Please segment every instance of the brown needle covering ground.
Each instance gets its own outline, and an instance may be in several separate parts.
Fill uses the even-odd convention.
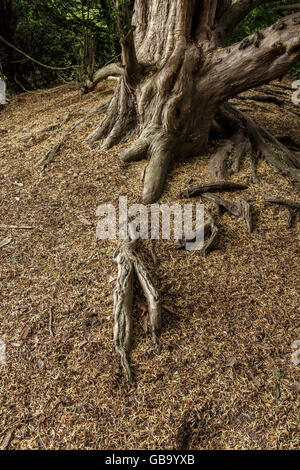
[[[83,140],[99,121],[99,117],[92,118],[72,133],[66,128],[112,92],[109,82],[95,92],[82,96],[74,85],[15,96],[0,113],[0,224],[29,226],[33,229],[0,228],[0,242],[8,237],[12,240],[0,249],[0,338],[6,345],[6,363],[0,366],[0,444],[12,449],[300,449],[299,416],[300,369],[291,360],[293,342],[300,339],[299,304],[299,220],[288,230],[286,210],[264,202],[264,196],[277,196],[299,200],[299,187],[260,160],[257,174],[264,185],[260,187],[251,183],[251,165],[246,158],[240,172],[230,179],[250,185],[242,195],[253,204],[256,227],[250,236],[244,221],[226,214],[218,216],[210,202],[196,198],[214,213],[220,235],[213,249],[205,259],[196,252],[175,251],[173,241],[158,241],[156,249],[161,266],[153,268],[150,242],[140,242],[139,253],[152,273],[168,311],[163,312],[162,351],[158,356],[154,351],[151,336],[144,333],[141,304],[146,302],[137,288],[134,315],[134,342],[130,361],[136,376],[136,387],[129,387],[113,345],[112,294],[116,276],[116,268],[111,258],[117,242],[96,240],[96,207],[103,203],[118,204],[118,195],[128,195],[128,203],[139,202],[142,186],[140,178],[145,162],[132,163],[126,166],[118,161],[119,147],[106,151],[88,148]],[[300,144],[300,119],[274,104],[240,100],[239,106],[276,135],[289,135]],[[161,202],[188,202],[178,199],[178,193],[187,187],[187,179],[194,178],[195,183],[209,182],[207,171],[209,158],[216,148],[212,145],[206,156],[183,161],[173,166]],[[299,112],[299,108],[291,103],[291,82],[286,80],[282,89],[277,81],[267,89],[278,91],[285,102],[285,108]],[[42,175],[41,158],[67,133],[71,134]],[[68,112],[70,120],[59,129],[33,133],[54,123],[63,121]],[[219,194],[232,202],[243,193]]]

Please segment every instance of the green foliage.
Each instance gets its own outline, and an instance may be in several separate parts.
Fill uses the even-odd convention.
[[[0,42],[0,64],[2,63],[3,72],[8,78],[8,84],[10,88],[18,89],[22,85],[25,89],[45,87],[59,80],[84,80],[86,76],[92,75],[94,69],[102,66],[114,57],[118,52],[117,40],[114,33],[110,2],[106,0],[34,0],[13,0],[14,14],[18,17],[13,33],[7,40],[23,51],[43,64],[56,67],[67,67],[77,64],[80,68],[74,68],[64,71],[55,71],[39,66]]]

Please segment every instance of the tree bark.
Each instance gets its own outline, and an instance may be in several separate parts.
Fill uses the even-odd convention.
[[[222,47],[227,42],[229,33],[255,6],[269,2],[241,0],[233,5],[231,1],[199,0],[134,0],[120,3],[116,1],[116,6],[120,14],[118,24],[122,46],[122,66],[123,72],[106,116],[97,129],[88,137],[87,142],[92,146],[96,140],[103,139],[102,148],[108,148],[135,135],[135,140],[120,156],[123,161],[133,161],[148,157],[149,163],[145,173],[143,199],[144,203],[153,203],[161,196],[169,165],[174,158],[199,154],[206,150],[214,121],[223,103],[242,92],[277,78],[286,73],[300,58],[299,12],[282,19],[274,25],[250,36],[242,41],[229,47]],[[240,120],[231,113],[231,120]],[[288,176],[296,173],[287,171]],[[248,131],[245,126],[241,132]]]

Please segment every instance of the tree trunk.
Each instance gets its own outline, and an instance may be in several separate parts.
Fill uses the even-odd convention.
[[[202,0],[134,0],[115,4],[119,12],[119,29],[122,45],[121,75],[117,89],[104,119],[99,126],[86,140],[92,145],[96,140],[103,139],[102,148],[107,148],[136,136],[134,141],[121,156],[122,161],[133,161],[148,157],[149,163],[145,173],[143,199],[145,203],[154,203],[161,195],[170,162],[175,158],[200,154],[206,149],[215,120],[227,100],[246,90],[270,81],[285,74],[300,57],[300,39],[299,34],[300,12],[284,18],[274,25],[230,47],[224,47],[228,40],[228,32],[256,6],[265,2],[241,0],[233,5],[231,1]],[[231,113],[230,121],[235,129],[242,135],[250,128],[243,124],[243,118],[227,107],[226,113]],[[296,169],[292,176],[299,176]],[[135,28],[132,32],[131,21]]]

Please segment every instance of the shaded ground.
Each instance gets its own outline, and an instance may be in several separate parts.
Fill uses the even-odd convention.
[[[300,338],[299,305],[299,220],[292,229],[286,229],[287,213],[263,202],[264,195],[282,196],[299,200],[299,186],[283,177],[262,161],[257,172],[264,186],[258,187],[251,183],[251,169],[248,160],[244,162],[241,173],[231,179],[251,184],[245,198],[252,201],[255,212],[255,231],[249,236],[244,221],[225,215],[215,217],[221,234],[214,250],[205,259],[194,252],[175,251],[172,242],[159,242],[156,249],[161,265],[154,271],[148,242],[141,244],[140,253],[153,273],[164,300],[176,313],[164,312],[161,356],[154,354],[151,338],[143,332],[141,313],[137,303],[135,310],[135,340],[131,357],[137,381],[137,388],[129,388],[114,351],[112,336],[112,292],[117,271],[110,258],[116,242],[96,240],[96,207],[105,201],[117,204],[119,194],[128,196],[130,203],[139,201],[142,185],[140,178],[145,161],[125,166],[118,161],[118,148],[106,152],[87,148],[82,141],[100,119],[92,118],[69,138],[42,177],[40,159],[64,134],[67,124],[59,131],[39,133],[28,139],[32,131],[62,120],[68,111],[73,122],[84,114],[84,109],[94,106],[110,88],[106,84],[102,90],[81,97],[73,85],[14,97],[0,115],[0,224],[33,225],[33,230],[0,229],[0,241],[11,235],[12,241],[0,249],[0,337],[6,344],[6,364],[0,367],[0,441],[14,428],[10,449],[299,449],[299,394],[294,387],[300,380],[300,370],[291,361],[291,343]],[[187,186],[186,179],[192,177],[197,182],[207,182],[208,153],[204,158],[195,158],[174,164],[161,202],[178,201],[178,193]],[[242,101],[241,108],[251,108],[254,117],[277,135],[289,134],[300,144],[300,123],[296,116],[285,112],[273,104],[263,104],[270,110],[256,108]],[[279,89],[290,103],[291,90]],[[238,194],[224,196],[234,201]]]

